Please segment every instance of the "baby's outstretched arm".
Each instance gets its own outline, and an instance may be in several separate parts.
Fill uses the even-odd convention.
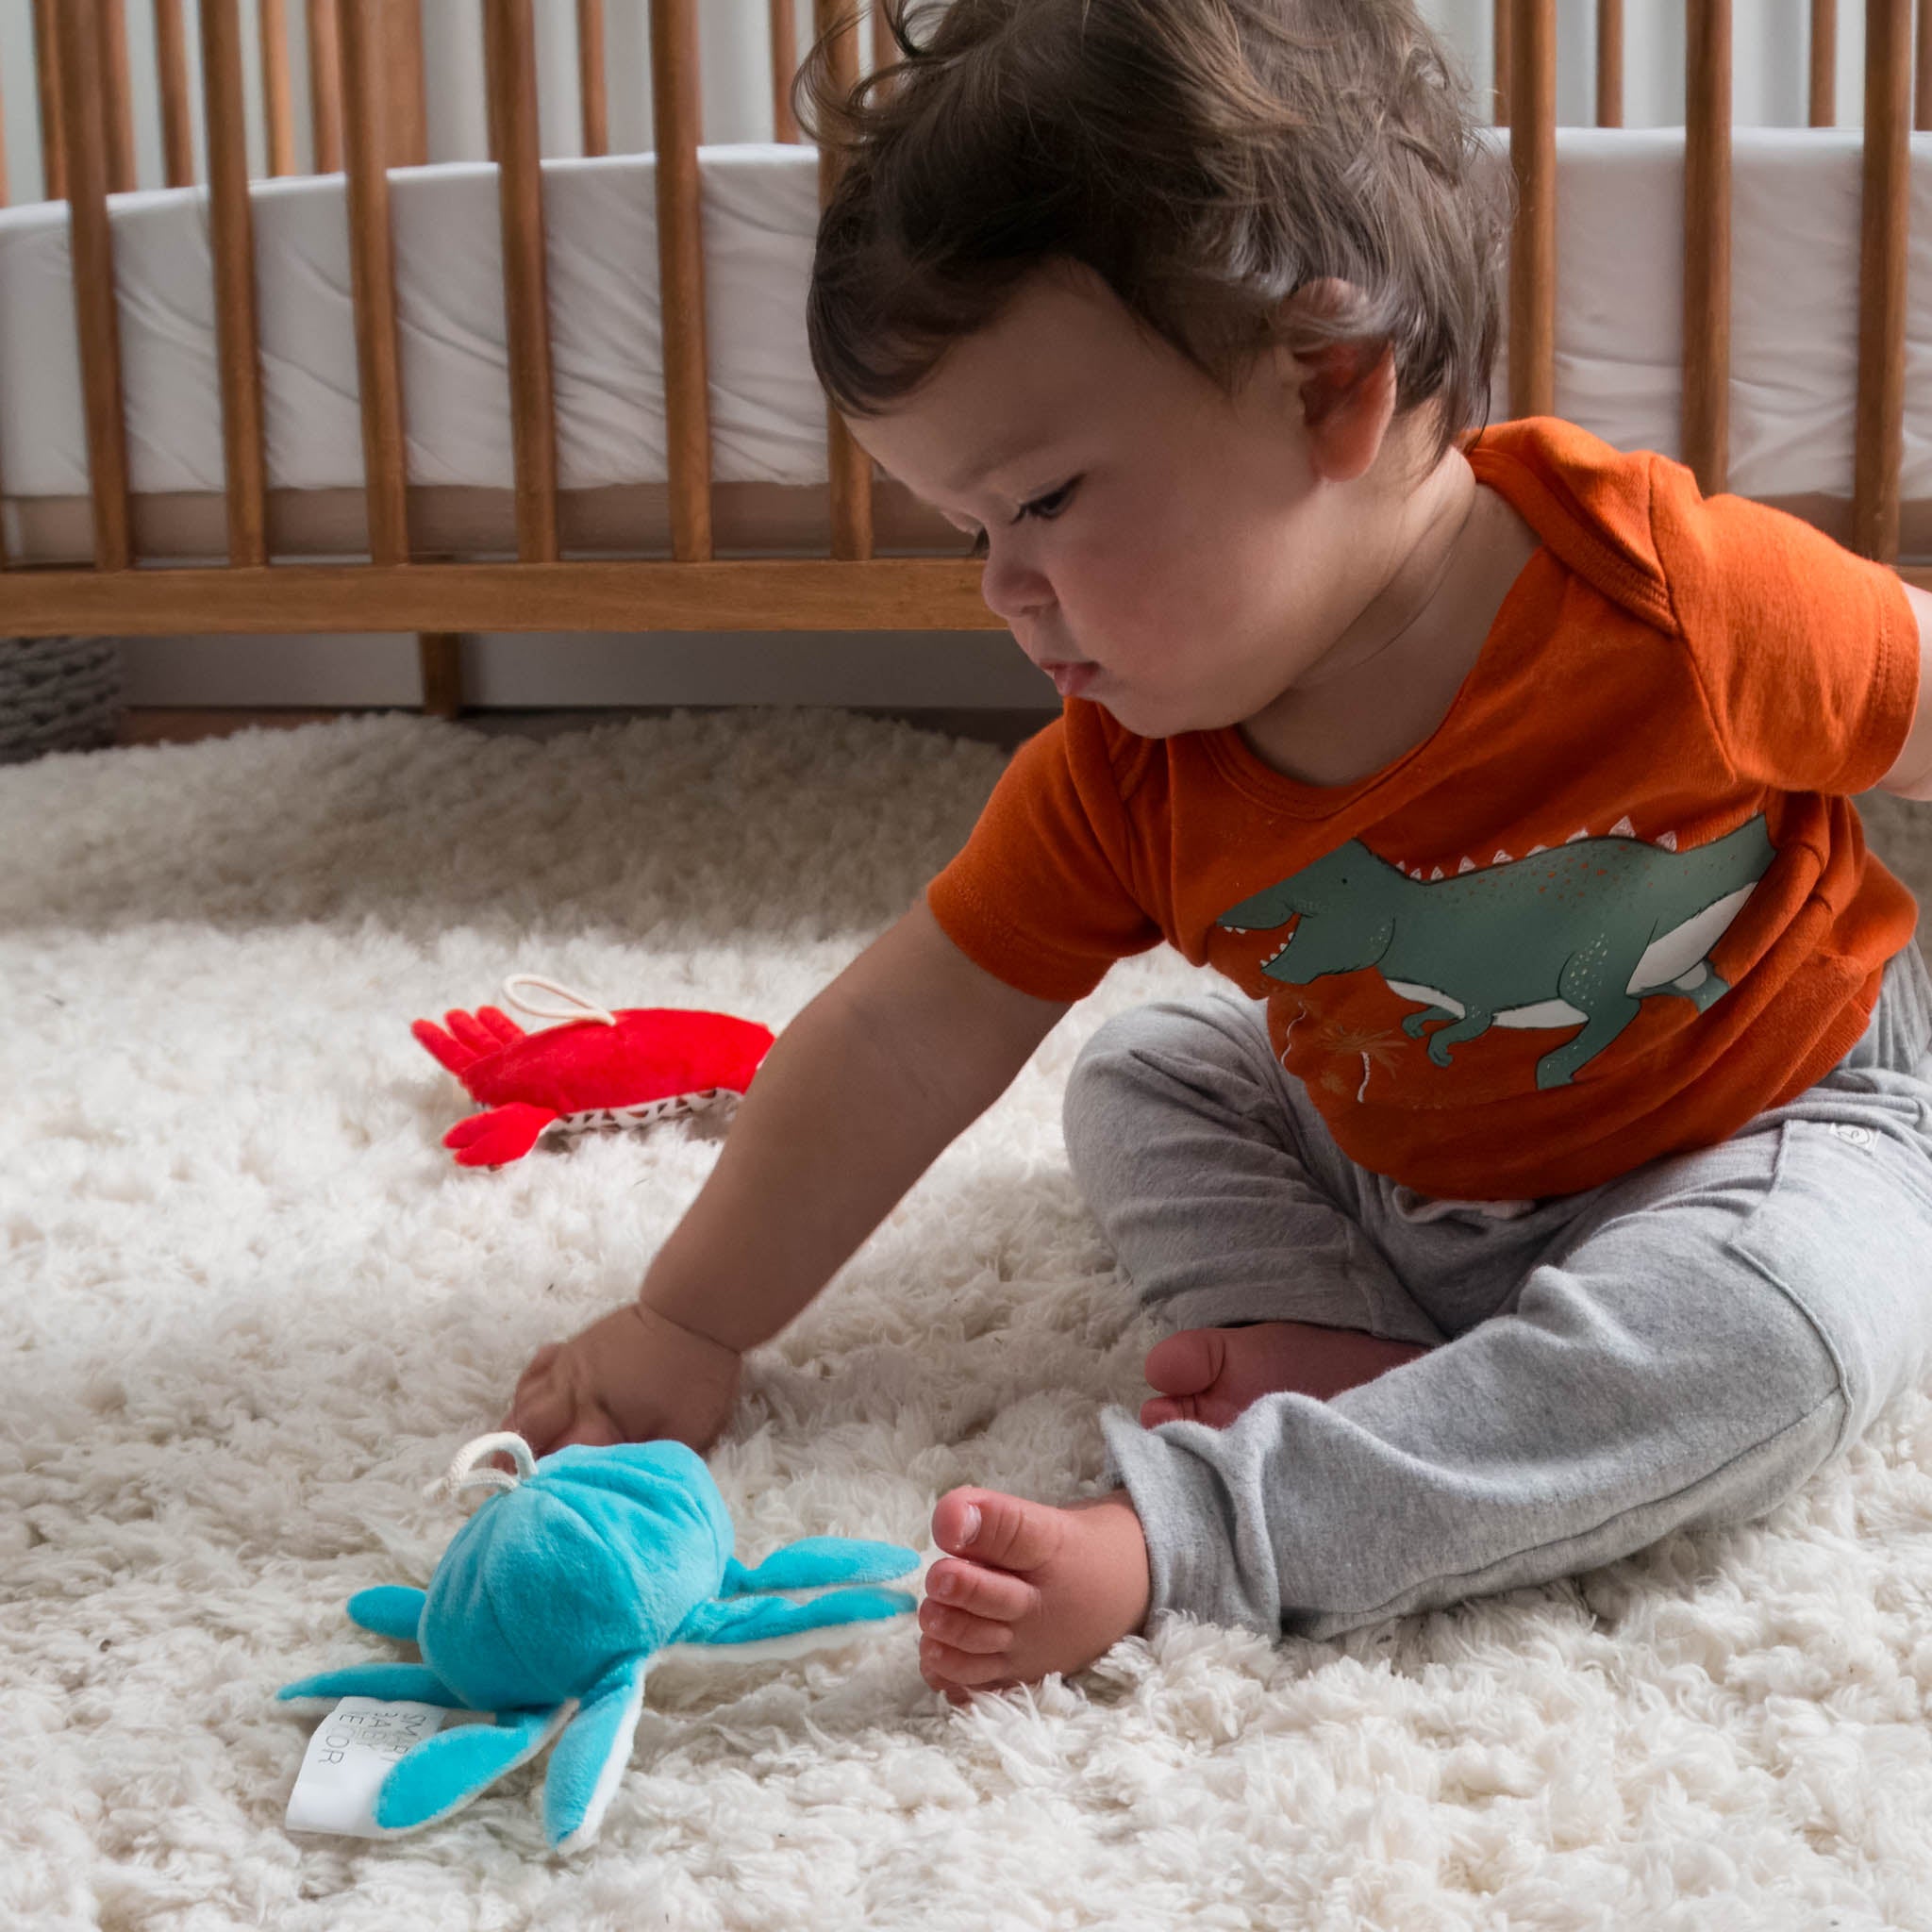
[[[648,1270],[635,1305],[618,1308],[566,1341],[541,1349],[524,1372],[503,1427],[518,1429],[540,1456],[565,1445],[675,1437],[702,1451],[722,1432],[736,1398],[741,1352],[775,1335],[807,1306],[943,1149],[1003,1092],[1068,1006],[1018,992],[968,958],[944,934],[923,899],[799,1013],[769,1053],[736,1116],[713,1173]]]

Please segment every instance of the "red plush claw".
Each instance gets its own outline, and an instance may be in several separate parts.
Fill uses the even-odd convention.
[[[468,1167],[495,1166],[523,1158],[558,1116],[551,1109],[525,1103],[515,1103],[471,1116],[458,1123],[445,1136],[442,1143],[454,1150],[458,1163]]]
[[[413,1023],[413,1035],[487,1111],[458,1124],[444,1140],[464,1166],[494,1166],[524,1156],[546,1128],[558,1123],[566,1134],[616,1125],[640,1125],[742,1095],[775,1037],[764,1026],[722,1013],[674,1008],[606,1010],[535,975],[517,975],[505,990],[511,1002],[564,1024],[527,1033],[494,1006],[446,1013],[444,1030],[425,1020]],[[574,1019],[517,997],[520,981],[553,991],[593,1018]]]
[[[412,1035],[450,1072],[468,1086],[467,1074],[473,1067],[526,1037],[525,1029],[495,1007],[484,1007],[473,1014],[458,1008],[445,1013],[447,1033],[423,1019],[412,1024]]]

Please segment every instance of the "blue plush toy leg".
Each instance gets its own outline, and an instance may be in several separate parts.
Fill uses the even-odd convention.
[[[442,1731],[411,1748],[385,1777],[375,1798],[375,1822],[383,1833],[403,1833],[437,1822],[468,1804],[500,1777],[539,1754],[569,1718],[575,1706],[567,1703],[553,1709],[503,1713],[493,1724],[472,1724]]]
[[[352,1665],[318,1674],[282,1687],[275,1694],[280,1701],[356,1695],[393,1701],[412,1701],[455,1709],[467,1708],[461,1698],[452,1691],[434,1672],[424,1665],[398,1662]]]
[[[915,1552],[901,1545],[839,1537],[822,1537],[800,1540],[777,1550],[754,1568],[748,1568],[735,1558],[729,1559],[719,1594],[726,1598],[750,1591],[812,1589],[832,1584],[882,1582],[917,1569],[920,1559]]]
[[[679,1628],[676,1641],[690,1643],[745,1644],[833,1625],[883,1620],[904,1614],[916,1608],[915,1599],[906,1592],[868,1589],[834,1591],[800,1604],[768,1596],[754,1602],[710,1600],[697,1607]]]
[[[357,1624],[375,1633],[402,1641],[416,1641],[426,1596],[423,1590],[401,1586],[379,1586],[360,1591],[349,1599],[346,1612]]]
[[[547,1768],[543,1798],[545,1839],[558,1850],[571,1852],[590,1842],[595,1836],[621,1774],[628,1762],[640,1712],[646,1664],[642,1657],[630,1657],[614,1666],[586,1696],[559,1740]]]

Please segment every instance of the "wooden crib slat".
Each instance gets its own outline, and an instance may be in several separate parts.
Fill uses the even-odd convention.
[[[102,0],[58,0],[57,36],[65,173],[71,233],[70,247],[88,448],[96,569],[125,570],[132,561],[126,446],[111,239],[107,205],[108,155],[104,124],[104,77],[99,60],[102,44]]]
[[[650,18],[662,344],[665,391],[670,508],[674,558],[682,561],[708,559],[712,550],[710,451],[704,271],[697,151],[702,131],[694,0],[651,0]]]
[[[248,171],[242,48],[238,0],[199,0],[210,216],[222,402],[228,548],[232,565],[266,564],[265,461]]]
[[[1624,124],[1624,0],[1598,0],[1597,29],[1596,115],[1598,126],[1621,127]]]
[[[56,0],[33,0],[33,31],[43,199],[58,200],[66,198],[63,130],[58,49]]]
[[[791,89],[799,64],[794,0],[770,0],[770,37],[772,52],[774,120],[774,140],[780,142],[797,142],[801,132],[791,107]]]
[[[1510,157],[1520,196],[1510,249],[1508,375],[1510,411],[1514,417],[1552,413],[1555,406],[1556,221],[1556,0],[1513,0],[1510,122]]]
[[[285,0],[258,0],[258,37],[261,72],[264,125],[269,175],[277,178],[296,174],[292,93]]]
[[[1837,0],[1811,0],[1809,23],[1808,93],[1808,125],[1817,128],[1836,125]]]
[[[307,0],[307,28],[311,121],[312,167],[316,174],[331,174],[342,169],[341,37],[337,0]]]
[[[1730,0],[1690,0],[1687,20],[1687,75],[1684,197],[1682,454],[1707,496],[1724,491],[1727,477],[1731,272],[1732,16]]]
[[[108,168],[107,180],[109,192],[129,192],[138,186],[131,81],[124,0],[97,0],[97,50]]]
[[[836,409],[828,408],[827,452],[830,485],[832,557],[842,559],[869,559],[874,544],[872,461],[851,435]],[[830,46],[832,74],[841,90],[849,90],[858,79],[858,58],[855,17],[843,9],[843,0],[813,0],[814,25],[821,38],[838,28]],[[839,162],[835,149],[820,148],[820,190],[822,206],[836,183]]]
[[[1918,131],[1932,131],[1932,0],[1919,0],[1915,73],[1916,76],[1913,125]]]
[[[373,559],[379,565],[408,560],[407,475],[387,167],[389,127],[383,62],[389,53],[379,0],[341,0],[340,13],[353,301],[357,344],[369,531]]]
[[[383,31],[387,136],[387,164],[391,167],[420,166],[428,159],[425,64],[421,0],[384,0],[379,11]]]
[[[606,39],[604,0],[577,0],[576,10],[580,108],[582,129],[581,152],[586,156],[603,156],[608,152],[608,91],[606,74]]]
[[[1495,126],[1508,127],[1511,118],[1511,98],[1514,87],[1513,25],[1515,0],[1492,0],[1492,110]]]
[[[192,186],[194,178],[193,148],[188,56],[181,0],[154,0],[156,66],[161,116],[164,177],[169,187]]]
[[[554,561],[558,555],[556,439],[541,189],[534,24],[531,0],[484,0],[485,56],[498,175],[505,301],[511,394],[518,551],[522,561]]]
[[[1904,403],[1908,220],[1911,0],[1867,0],[1859,306],[1859,341],[1852,547],[1865,556],[1890,562],[1898,553]]]

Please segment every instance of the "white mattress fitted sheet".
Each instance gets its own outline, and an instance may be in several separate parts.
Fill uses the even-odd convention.
[[[1853,472],[1861,142],[1855,130],[1740,129],[1735,136],[1730,488],[1751,496],[1849,495]],[[1618,444],[1677,453],[1681,377],[1682,130],[1559,131],[1557,409]],[[824,481],[825,407],[807,357],[802,307],[817,210],[817,157],[809,148],[759,144],[700,151],[715,478],[808,486]],[[568,490],[662,481],[666,471],[652,156],[549,160],[542,167],[561,486]],[[509,489],[513,468],[494,169],[458,162],[394,173],[391,192],[409,474],[413,484]],[[297,491],[358,486],[362,467],[343,176],[258,181],[252,192],[271,487]],[[224,480],[206,192],[173,189],[111,198],[132,489],[137,492],[217,492]],[[0,485],[10,497],[80,497],[88,484],[63,204],[0,210]],[[1904,497],[1932,499],[1932,136],[1913,138]],[[1494,412],[1507,413],[1501,366]]]
[[[816,154],[802,148],[766,145],[703,149],[700,158],[714,473],[721,481],[824,481],[826,406],[808,364],[802,307],[817,215]],[[666,474],[654,157],[548,160],[542,169],[559,474],[564,489],[664,479]],[[513,464],[495,170],[487,164],[453,163],[392,173],[391,199],[408,470],[412,483],[510,487]],[[251,192],[270,487],[305,491],[360,484],[363,475],[344,176],[259,180]],[[220,491],[224,478],[208,204],[203,190],[145,191],[110,198],[132,490],[138,492]],[[9,495],[65,496],[87,491],[85,442],[64,203],[0,211],[0,484]]]

